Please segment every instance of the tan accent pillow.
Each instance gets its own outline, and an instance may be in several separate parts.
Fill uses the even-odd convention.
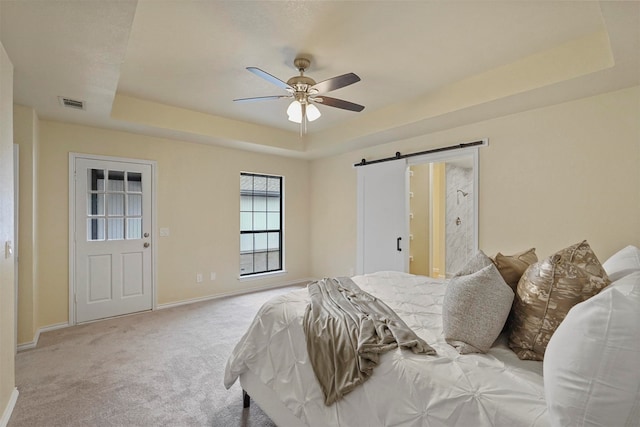
[[[597,294],[610,283],[596,256],[585,241],[565,249],[529,267],[519,281],[510,320],[511,331],[509,337],[509,345],[519,358],[525,360],[543,360],[547,345],[552,335],[573,306]]]
[[[538,259],[535,252],[535,248],[533,248],[511,255],[504,255],[499,252],[496,255],[492,260],[505,281],[512,289],[515,293],[519,281],[521,277],[530,265],[536,263]]]

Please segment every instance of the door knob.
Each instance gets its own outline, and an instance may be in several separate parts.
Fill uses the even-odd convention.
[[[149,237],[149,233],[147,232],[146,232],[142,235],[146,238],[147,237]]]
[[[146,248],[149,247],[150,244],[148,243],[150,242],[146,242],[142,245]]]

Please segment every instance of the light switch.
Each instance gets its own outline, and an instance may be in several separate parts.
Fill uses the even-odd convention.
[[[169,228],[160,228],[160,236],[163,237],[168,237],[170,234]]]

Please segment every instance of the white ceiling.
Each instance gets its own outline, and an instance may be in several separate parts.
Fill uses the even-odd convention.
[[[640,84],[640,1],[613,2],[575,1],[324,1],[60,0],[0,0],[0,38],[14,65],[14,102],[34,107],[41,119],[50,119],[309,158],[387,142],[466,123]],[[292,59],[303,53],[313,60],[307,74],[317,81],[354,71],[363,81],[328,94],[366,106],[361,114],[320,105],[322,117],[309,125],[308,135],[300,138],[297,125],[286,120],[287,100],[234,104],[233,98],[287,94],[281,89],[245,70],[248,65],[257,67],[285,81],[296,74]],[[86,101],[86,111],[71,110],[59,106],[58,95]],[[156,110],[176,118],[153,120]]]

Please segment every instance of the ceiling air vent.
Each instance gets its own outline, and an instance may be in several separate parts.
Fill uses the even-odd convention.
[[[82,110],[86,110],[85,109],[84,101],[75,100],[70,98],[59,96],[58,98],[61,105],[65,107],[70,108]]]

